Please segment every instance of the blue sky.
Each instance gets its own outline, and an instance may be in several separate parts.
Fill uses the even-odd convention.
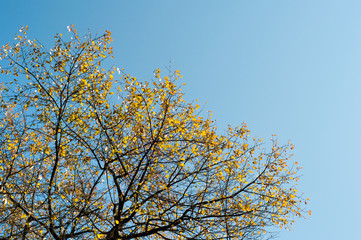
[[[246,122],[253,134],[266,139],[275,133],[282,142],[290,140],[295,144],[294,159],[304,167],[300,188],[310,200],[309,208],[314,212],[309,219],[296,221],[292,232],[281,231],[278,240],[360,239],[359,228],[361,210],[360,201],[361,163],[359,155],[361,130],[361,1],[306,0],[220,1],[159,0],[147,1],[104,0],[100,1],[38,1],[2,0],[1,4],[0,25],[0,45],[12,40],[15,34],[22,25],[29,25],[29,34],[49,46],[55,33],[67,31],[67,25],[75,24],[80,32],[104,33],[105,28],[113,33],[116,65],[140,79],[150,80],[154,69],[167,67],[171,58],[173,68],[181,71],[187,84],[184,90],[188,100],[198,99],[202,103],[207,102],[204,109],[213,111],[217,124],[221,129],[229,124],[236,125]]]

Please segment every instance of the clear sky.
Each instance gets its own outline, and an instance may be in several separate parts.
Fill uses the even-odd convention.
[[[12,40],[15,34],[22,25],[28,25],[30,35],[50,46],[55,33],[67,31],[67,25],[75,24],[80,32],[102,33],[107,29],[113,33],[116,65],[140,79],[151,80],[153,70],[158,67],[165,69],[171,57],[173,68],[180,70],[187,85],[184,89],[188,100],[198,99],[202,103],[207,102],[204,109],[212,110],[220,130],[229,124],[236,125],[246,122],[253,134],[266,139],[275,133],[282,143],[290,140],[295,144],[294,159],[304,167],[300,188],[310,200],[309,208],[314,212],[309,219],[296,221],[292,232],[280,231],[279,240],[337,240],[341,239],[360,240],[361,192],[360,153],[361,145],[361,1],[309,0],[218,1],[204,0],[143,0],[62,1],[28,0],[1,0],[0,5],[0,45]]]

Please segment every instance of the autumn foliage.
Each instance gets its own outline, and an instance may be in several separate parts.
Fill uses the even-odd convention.
[[[246,124],[234,128],[230,127],[221,135],[210,116],[203,118],[199,115],[198,105],[187,103],[182,96],[179,71],[170,72],[163,76],[159,69],[155,70],[153,82],[139,81],[135,78],[114,67],[106,70],[103,61],[112,56],[112,49],[109,45],[112,39],[108,30],[104,35],[80,37],[74,27],[69,27],[69,38],[56,34],[54,46],[50,49],[27,37],[27,28],[21,29],[14,44],[7,44],[0,50],[2,81],[0,102],[0,239],[247,239],[258,239],[269,236],[269,227],[279,226],[288,228],[293,222],[294,217],[300,217],[304,212],[304,201],[295,187],[297,180],[297,166],[289,158],[290,144],[281,145],[275,140],[271,140],[271,147],[267,150],[260,139],[251,138]]]

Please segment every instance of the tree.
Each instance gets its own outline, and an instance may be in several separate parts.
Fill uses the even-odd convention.
[[[296,188],[297,166],[290,160],[288,150],[294,147],[289,143],[281,146],[274,139],[269,151],[265,150],[260,139],[251,139],[246,125],[228,129],[224,134],[219,134],[210,114],[207,118],[200,117],[198,105],[185,102],[180,88],[177,84],[181,76],[178,70],[162,77],[159,68],[154,73],[154,81],[142,82],[114,67],[109,70],[104,69],[104,60],[112,55],[110,31],[101,36],[80,38],[73,26],[69,28],[71,39],[65,40],[60,33],[56,35],[54,47],[48,51],[40,42],[27,38],[27,28],[22,28],[15,38],[16,42],[2,47],[0,57],[4,62],[1,71],[5,83],[1,84],[0,128],[2,133],[0,139],[0,239],[244,239],[258,239],[262,236],[269,236],[270,226],[289,227],[294,216],[299,217],[304,213],[304,201]]]

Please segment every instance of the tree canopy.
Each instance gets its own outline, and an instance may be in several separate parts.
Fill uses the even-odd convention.
[[[26,26],[16,35],[14,43],[4,45],[0,50],[2,83],[0,94],[0,239],[219,239],[259,239],[270,235],[270,227],[290,227],[296,217],[301,217],[305,212],[305,201],[296,189],[298,164],[290,159],[292,144],[279,144],[277,140],[273,139],[268,150],[262,139],[252,138],[246,124],[235,127],[230,127],[223,133],[217,130],[211,114],[201,117],[198,104],[185,102],[181,88],[180,72],[170,70],[165,74],[156,68],[152,82],[140,81],[116,67],[106,68],[104,60],[112,58],[111,34],[108,30],[101,36],[80,36],[72,25],[66,38],[57,33],[53,48],[48,49],[38,41],[29,39]]]

